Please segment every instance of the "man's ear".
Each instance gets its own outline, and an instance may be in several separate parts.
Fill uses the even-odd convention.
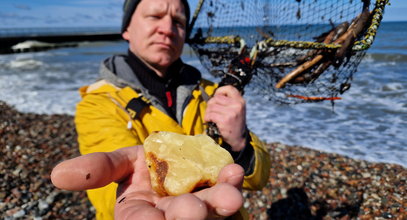
[[[129,41],[130,36],[129,35],[128,31],[126,29],[126,31],[122,33],[122,38],[128,41]]]

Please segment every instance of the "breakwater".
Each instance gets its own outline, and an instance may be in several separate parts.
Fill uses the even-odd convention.
[[[6,54],[24,52],[40,51],[45,50],[62,47],[76,47],[79,42],[90,41],[90,42],[97,41],[111,41],[122,40],[120,32],[114,28],[24,28],[10,29],[4,28],[0,30],[0,54]]]

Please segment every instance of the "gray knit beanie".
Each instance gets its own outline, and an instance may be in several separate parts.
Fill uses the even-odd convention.
[[[125,0],[123,7],[123,18],[122,22],[121,33],[125,32],[130,22],[132,16],[138,4],[139,4],[141,0]],[[185,10],[185,14],[187,21],[186,23],[187,25],[186,29],[188,34],[189,30],[189,26],[190,10],[189,5],[187,0],[181,0],[182,4],[183,3]]]

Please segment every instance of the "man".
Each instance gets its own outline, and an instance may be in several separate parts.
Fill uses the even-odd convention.
[[[89,198],[96,209],[98,219],[113,219],[113,212],[118,217],[133,215],[140,217],[149,214],[168,219],[177,218],[203,219],[216,216],[230,216],[242,206],[242,200],[239,191],[244,176],[243,187],[249,189],[260,189],[267,183],[269,168],[269,156],[263,145],[254,134],[247,130],[245,117],[245,102],[238,90],[231,86],[218,87],[214,84],[201,78],[199,71],[192,67],[183,63],[180,59],[187,31],[190,11],[186,0],[125,0],[122,33],[123,38],[129,42],[128,55],[114,56],[104,61],[101,70],[101,80],[89,86],[81,88],[82,101],[78,104],[75,120],[81,154],[87,154],[97,152],[112,152],[86,155],[60,165],[53,172],[53,182],[61,188],[74,190],[93,189],[87,191]],[[153,131],[168,131],[191,135],[205,133],[207,121],[216,123],[222,137],[219,144],[231,153],[237,165],[226,166],[219,176],[217,185],[201,191],[176,197],[160,198],[152,191],[144,157],[142,145],[146,137]],[[204,101],[206,96],[213,96],[208,102]],[[183,206],[181,213],[174,211]]]

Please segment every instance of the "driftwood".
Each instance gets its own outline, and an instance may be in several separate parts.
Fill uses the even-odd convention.
[[[318,63],[322,60],[324,56],[320,54],[321,55],[318,55],[311,60],[309,61],[307,61],[298,67],[294,70],[289,73],[276,84],[276,88],[283,88],[287,82],[291,81],[292,80],[296,77],[312,67]]]
[[[315,51],[311,51],[306,55],[308,59],[308,57],[313,57],[314,55],[314,58],[310,60],[305,62],[295,69],[289,73],[276,84],[276,88],[283,88],[287,82],[289,82],[316,65],[324,58],[324,55],[323,55],[317,51],[313,50]],[[343,36],[346,29],[348,29],[349,25],[347,22],[346,22],[333,29],[326,37],[323,43],[330,43],[339,41],[338,37],[341,35]],[[310,76],[306,77],[302,77],[297,79],[296,82],[302,82],[307,80]]]
[[[343,23],[330,30],[328,33],[324,34],[325,37],[323,41],[320,42],[322,43],[329,44],[333,42],[346,32],[349,27],[349,23],[347,22],[343,22]],[[308,53],[301,57],[297,59],[297,62],[302,64],[303,63],[309,59],[309,58],[321,53],[319,50],[312,50],[308,52]]]
[[[365,9],[356,21],[352,23],[347,32],[338,39],[340,44],[342,44],[342,47],[337,50],[335,56],[335,60],[334,64],[339,66],[342,62],[346,54],[352,46],[355,41],[355,40],[360,33],[365,29],[366,25],[368,22],[371,14],[368,9]]]
[[[322,64],[319,63],[327,57],[331,56],[333,55],[312,51],[309,55],[314,56],[314,58],[310,60],[305,62],[289,73],[285,76],[276,84],[275,88],[283,88],[286,83],[293,81],[297,82],[313,81],[317,78],[331,65],[340,66],[347,53],[351,48],[354,42],[357,37],[365,28],[371,14],[366,7],[361,14],[357,17],[347,29],[345,33],[343,33],[344,28],[345,24],[342,24],[343,26],[333,29],[327,36],[324,41],[324,43],[331,43],[340,44],[343,46],[337,50],[332,58],[328,59]],[[308,70],[312,68],[319,64],[320,64],[313,73],[306,76],[300,77],[299,76],[304,73]]]
[[[304,74],[293,79],[293,82],[296,83],[302,83],[306,82],[309,83],[314,81],[327,69],[332,65],[332,60],[330,59],[323,59],[327,61],[324,61],[322,60],[317,68],[311,72]]]
[[[332,63],[332,61],[324,56],[321,60],[319,56],[314,58],[318,58],[318,63],[315,63],[316,66],[319,62],[320,63],[318,68],[317,68],[313,71],[305,74],[299,73],[293,80],[294,83],[301,83],[313,81],[317,79]],[[327,44],[331,43],[335,41],[348,30],[349,26],[349,22],[343,22],[343,23],[332,29],[329,33],[325,34],[325,38],[322,42],[326,44]],[[301,59],[308,59],[309,57],[313,57],[322,53],[321,51],[320,51],[315,50],[311,51]],[[313,67],[314,66],[308,66],[307,70]],[[303,63],[304,65],[304,62],[300,62]]]

